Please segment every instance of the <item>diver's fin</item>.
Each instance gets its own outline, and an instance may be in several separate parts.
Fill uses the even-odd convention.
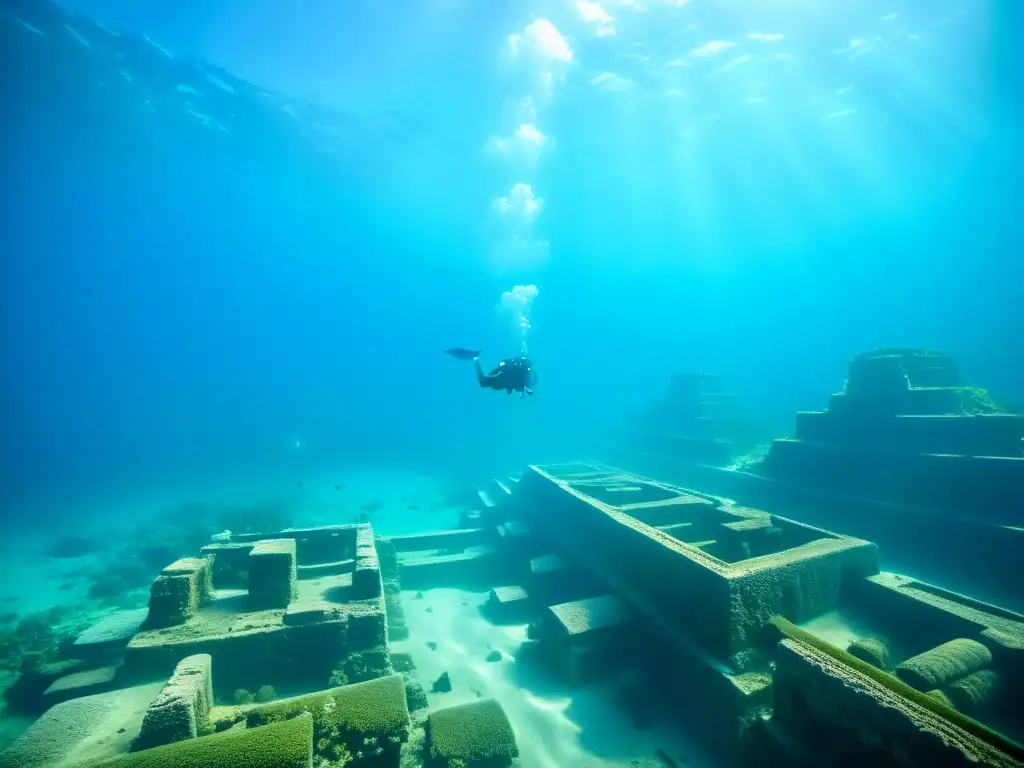
[[[460,360],[470,360],[480,357],[481,351],[477,350],[470,350],[462,348],[452,348],[445,350],[445,353]]]

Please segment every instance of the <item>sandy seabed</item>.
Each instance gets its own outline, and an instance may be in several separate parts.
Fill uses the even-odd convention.
[[[656,753],[661,749],[681,766],[714,765],[676,724],[657,722],[648,730],[634,729],[629,715],[616,700],[610,682],[571,687],[555,680],[535,659],[516,661],[516,653],[527,640],[527,625],[493,626],[479,611],[488,594],[451,589],[435,589],[420,593],[405,591],[402,595],[410,639],[391,643],[392,652],[409,652],[428,697],[428,712],[473,701],[481,697],[493,697],[503,705],[515,732],[520,753],[519,765],[531,768],[666,768]],[[453,690],[447,693],[430,693],[431,682],[448,672]],[[487,655],[497,649],[502,660],[488,663]]]

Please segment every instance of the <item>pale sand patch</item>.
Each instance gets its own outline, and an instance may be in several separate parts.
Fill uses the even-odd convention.
[[[494,626],[481,616],[478,609],[488,595],[452,589],[436,589],[425,592],[423,600],[414,599],[416,592],[403,592],[403,604],[410,633],[409,640],[392,643],[392,650],[411,654],[430,704],[427,712],[475,700],[479,696],[496,698],[503,706],[515,731],[521,755],[519,765],[539,768],[663,768],[655,753],[661,748],[681,766],[714,765],[682,731],[679,723],[663,721],[643,732],[632,727],[629,716],[614,697],[610,681],[574,688],[559,683],[534,661],[516,662],[515,653],[526,640],[526,625]],[[454,690],[443,694],[430,693],[431,683],[447,670]],[[491,649],[503,653],[501,662],[486,662],[486,658]],[[437,643],[436,651],[426,647],[427,640]]]

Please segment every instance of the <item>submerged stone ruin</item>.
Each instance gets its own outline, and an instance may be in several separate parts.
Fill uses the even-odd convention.
[[[827,410],[796,413],[795,437],[775,439],[763,460],[737,467],[715,467],[679,449],[678,443],[658,444],[631,435],[608,441],[601,452],[607,460],[640,472],[732,498],[751,506],[796,517],[813,525],[876,541],[893,561],[931,580],[957,585],[959,591],[984,593],[989,600],[1024,609],[1024,600],[1018,585],[1024,582],[1024,558],[1018,556],[1024,546],[1024,416],[1002,412],[984,389],[966,385],[955,361],[947,354],[925,350],[881,349],[851,359],[844,391],[831,395]]]
[[[721,377],[704,373],[678,373],[671,377],[668,391],[627,433],[647,449],[666,452],[696,463],[724,467],[730,465],[756,448],[760,439],[764,437],[762,425],[757,424],[749,410],[738,397],[727,390]]]
[[[932,351],[885,349],[858,356],[851,361],[844,391],[831,396],[827,410],[796,413],[796,438],[776,440],[763,466],[764,474],[774,477],[914,506],[962,514],[1003,524],[1024,524],[1024,416],[1000,413],[984,389],[964,385],[956,362],[948,355]]]
[[[153,582],[148,613],[116,614],[82,635],[69,651],[71,665],[44,693],[44,713],[0,759],[0,765],[20,768],[174,766],[465,768],[517,765],[525,722],[511,723],[501,700],[485,697],[455,706],[430,705],[410,659],[391,647],[409,635],[402,606],[439,586],[490,592],[480,611],[491,624],[530,626],[514,660],[573,687],[610,686],[632,728],[646,729],[654,722],[701,731],[723,764],[750,764],[1019,765],[1024,752],[1010,737],[1024,733],[1016,692],[1024,682],[1024,616],[880,569],[876,544],[592,462],[533,467],[481,490],[467,527],[383,539],[364,523],[243,535],[220,534],[194,557],[171,563]],[[431,686],[435,693],[453,685],[445,674]]]

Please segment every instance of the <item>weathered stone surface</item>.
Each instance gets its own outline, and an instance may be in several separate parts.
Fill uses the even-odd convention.
[[[774,721],[796,735],[816,732],[816,744],[834,743],[842,746],[844,760],[852,764],[872,764],[872,744],[886,743],[888,754],[901,755],[901,765],[936,765],[965,766],[979,764],[1008,767],[1019,764],[1010,757],[919,704],[904,698],[815,648],[787,639],[779,644],[774,689]],[[849,736],[841,739],[824,739],[821,734],[829,729]],[[853,748],[864,750],[862,755],[850,754]],[[872,734],[870,742],[863,740],[860,734]]]
[[[105,658],[123,652],[131,638],[138,632],[147,620],[149,608],[116,611],[108,615],[80,635],[70,649],[70,654],[77,658],[92,660]]]
[[[149,606],[149,613],[146,625],[150,627],[163,627],[184,623],[194,615],[202,603],[209,599],[212,593],[212,558],[184,558],[173,563],[162,571],[152,585]]]
[[[372,530],[369,525],[359,526],[356,536],[356,548],[355,567],[352,580],[353,594],[354,599],[365,599],[377,597],[382,594],[382,586],[381,571]]]
[[[206,731],[213,700],[211,658],[207,653],[187,657],[178,664],[173,675],[147,710],[140,733],[133,746],[135,750],[147,749],[157,746],[196,737]]]
[[[284,538],[282,539],[268,539],[257,541],[249,555],[249,606],[251,610],[286,609],[296,593],[296,544],[294,539]]]

